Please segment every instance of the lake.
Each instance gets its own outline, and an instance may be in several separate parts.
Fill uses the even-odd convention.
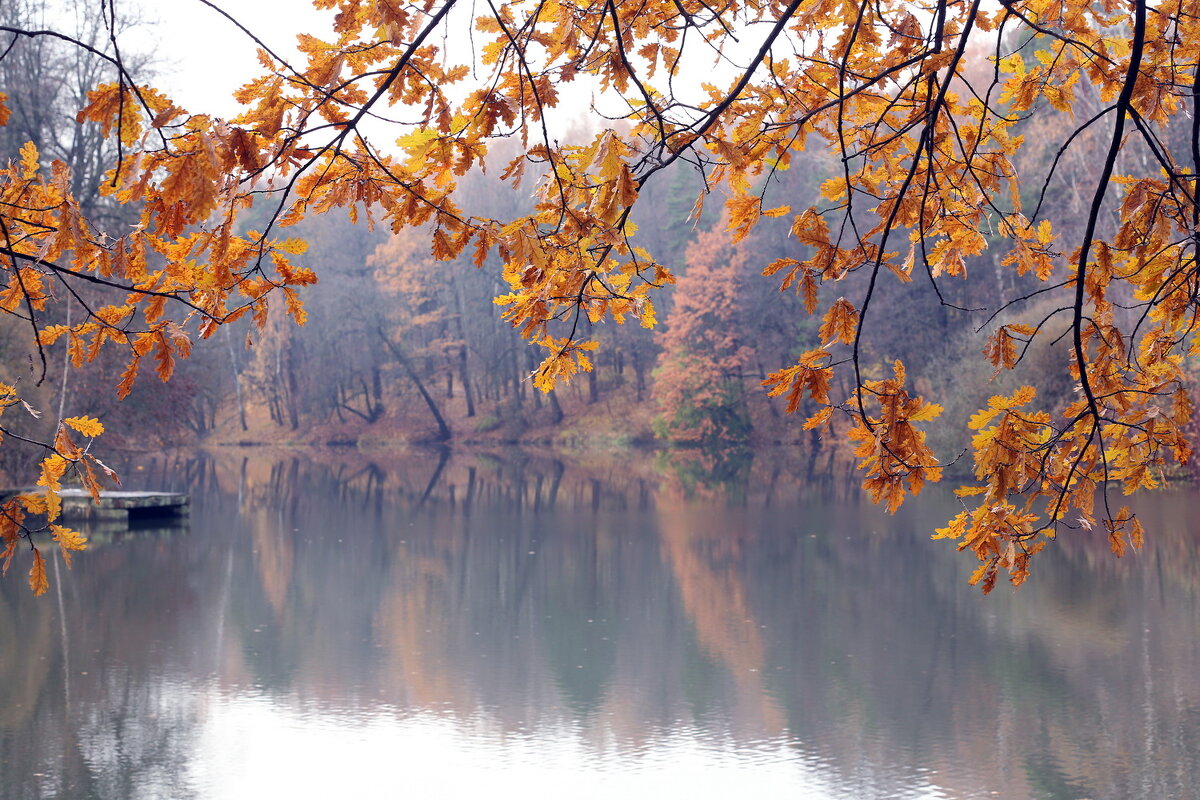
[[[516,797],[591,798],[1186,798],[1200,782],[1200,572],[1195,489],[1175,489],[1141,501],[1148,546],[1117,561],[1101,535],[1066,535],[1035,559],[1031,581],[1015,593],[1004,583],[988,598],[966,584],[973,561],[928,535],[956,511],[949,491],[931,490],[890,517],[866,501],[845,475],[789,454],[554,454],[519,452],[226,451],[143,456],[122,467],[126,487],[190,491],[194,507],[189,523],[130,530],[98,528],[70,571],[53,561],[50,593],[34,599],[19,574],[0,582],[0,797],[19,799]]]

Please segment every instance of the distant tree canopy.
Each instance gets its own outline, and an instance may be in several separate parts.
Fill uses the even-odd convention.
[[[1200,17],[1193,2],[1011,0],[988,10],[973,2],[622,0],[398,3],[391,0],[314,0],[335,13],[333,29],[300,36],[300,63],[260,47],[261,69],[236,94],[244,110],[230,121],[180,107],[164,92],[139,82],[120,47],[113,0],[94,6],[96,38],[0,19],[0,66],[44,42],[90,58],[103,76],[76,113],[110,144],[98,191],[109,204],[130,209],[133,225],[112,226],[74,183],[70,165],[24,143],[0,172],[1,308],[27,332],[31,359],[9,365],[1,403],[17,414],[23,388],[43,378],[49,350],[64,347],[76,366],[115,350],[124,362],[115,390],[127,395],[144,363],[166,381],[193,342],[244,316],[264,327],[269,311],[305,321],[301,290],[318,277],[304,261],[305,244],[284,231],[309,216],[337,209],[400,233],[417,228],[441,262],[469,252],[477,265],[497,268],[509,288],[497,299],[508,322],[545,352],[531,379],[543,391],[591,366],[590,321],[656,323],[655,291],[675,279],[631,221],[654,179],[677,162],[695,167],[696,206],[724,204],[723,242],[698,244],[716,259],[777,218],[804,252],[759,265],[819,318],[819,343],[764,381],[812,429],[843,420],[872,498],[892,509],[942,472],[924,431],[942,409],[911,390],[904,365],[868,363],[863,343],[872,323],[906,313],[879,303],[885,282],[920,281],[946,305],[955,305],[953,285],[985,251],[1012,279],[978,319],[989,335],[984,355],[997,373],[1015,368],[1037,340],[1064,340],[1077,393],[1060,405],[1041,404],[1034,385],[996,396],[971,421],[975,482],[959,490],[965,510],[940,532],[980,559],[973,580],[989,591],[1003,571],[1019,585],[1034,554],[1061,529],[1103,527],[1118,554],[1143,531],[1129,510],[1109,507],[1107,484],[1128,492],[1155,486],[1165,465],[1190,457],[1183,429],[1193,416],[1187,364],[1200,345],[1195,332],[1200,292]],[[79,536],[58,524],[57,488],[69,469],[94,491],[99,464],[89,450],[102,425],[90,417],[65,417],[41,441],[40,495],[25,494],[4,505],[5,568],[24,541],[32,555],[31,586],[46,589],[44,558],[29,533],[47,525],[65,552],[82,545]],[[533,190],[534,203],[508,218],[488,216],[457,190],[500,140],[520,145],[500,177]],[[834,168],[817,196],[790,196],[776,179],[808,148],[830,152]],[[559,141],[565,120],[587,112],[599,131],[581,141]],[[0,99],[0,125],[27,91],[8,70]],[[254,204],[256,228],[239,223]],[[833,391],[840,373],[850,391]]]

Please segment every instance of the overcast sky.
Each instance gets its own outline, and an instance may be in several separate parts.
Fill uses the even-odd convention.
[[[153,49],[157,54],[158,76],[155,82],[167,91],[175,102],[191,112],[230,117],[237,113],[237,105],[230,95],[243,84],[263,71],[255,59],[256,45],[232,23],[198,0],[174,0],[170,3],[152,4],[142,0],[143,13],[136,11],[136,0],[129,0],[125,11],[131,18],[141,13],[152,22],[122,37],[139,50]],[[306,32],[328,41],[332,39],[332,13],[314,10],[310,0],[212,0],[218,6],[227,10],[275,52],[301,66],[295,45],[297,33]],[[617,97],[596,98],[597,83],[582,77],[560,88],[560,109],[549,121],[553,135],[560,136],[584,117],[592,116],[589,107],[593,101],[603,102],[605,116],[620,116],[628,109]],[[435,43],[449,53],[452,61],[464,64],[470,60],[469,16],[475,4],[463,4],[449,20],[453,35],[439,37]],[[733,73],[726,68],[718,68],[702,55],[694,68],[685,69],[675,82],[675,89],[698,91],[700,80],[719,80]],[[759,36],[751,34],[745,43],[728,49],[731,53],[743,48],[757,50]]]
[[[178,104],[195,113],[208,113],[228,117],[236,113],[237,106],[230,95],[244,83],[262,72],[255,58],[256,45],[230,22],[196,0],[177,0],[151,7],[147,16],[153,23],[128,36],[139,47],[153,48],[157,55],[160,75],[158,81]],[[216,5],[226,9],[274,51],[289,59],[296,56],[296,34],[304,30],[327,39],[332,17],[329,13],[316,11],[308,0],[217,0]]]

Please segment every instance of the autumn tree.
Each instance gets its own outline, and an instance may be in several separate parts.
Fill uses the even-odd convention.
[[[253,359],[249,366],[261,390],[276,399],[273,419],[291,429],[299,429],[334,418],[373,421],[380,418],[386,407],[382,384],[382,364],[388,359],[376,331],[383,304],[368,258],[384,237],[382,231],[370,232],[364,222],[355,225],[343,217],[326,216],[307,219],[294,229],[310,245],[303,258],[321,272],[326,284],[305,303],[306,324],[299,327],[282,318],[276,331],[279,337],[271,346],[282,358],[257,365],[258,341],[246,353]],[[253,340],[260,338],[251,321],[247,331]]]
[[[21,29],[45,29],[50,19],[63,23],[66,39],[54,36],[24,37],[4,36],[4,57],[0,59],[0,89],[6,93],[7,123],[0,128],[0,151],[6,160],[13,157],[25,142],[34,142],[44,159],[61,161],[69,168],[70,184],[77,202],[89,217],[99,218],[107,225],[127,221],[132,212],[102,194],[103,176],[119,153],[117,141],[102,135],[99,126],[77,119],[78,110],[87,102],[88,93],[106,78],[107,64],[90,53],[109,38],[109,27],[93,13],[77,13],[68,3],[52,0],[10,0],[4,4],[3,23]],[[141,52],[126,50],[121,57],[128,72],[144,81],[153,71],[150,58]],[[137,27],[129,22],[116,22],[116,30],[123,35]]]
[[[678,280],[662,343],[663,349],[655,372],[654,395],[661,413],[658,424],[660,434],[669,441],[695,443],[740,442],[749,437],[750,423],[744,401],[746,371],[753,357],[742,299],[748,263],[744,253],[735,248],[721,229],[701,233],[687,252],[686,271]]]
[[[408,231],[393,237],[376,248],[368,262],[377,268],[375,275],[380,290],[389,300],[389,315],[378,318],[376,332],[407,377],[415,386],[437,426],[436,440],[450,439],[451,431],[438,404],[424,381],[415,361],[432,361],[453,380],[456,365],[465,392],[470,396],[470,382],[463,361],[457,358],[465,344],[452,333],[453,318],[449,310],[453,305],[437,295],[446,283],[437,279],[434,269],[424,252],[423,239],[417,240],[416,232]]]
[[[1045,405],[1032,385],[995,398],[972,420],[975,481],[960,491],[966,509],[942,533],[981,560],[974,580],[989,590],[1003,572],[1024,581],[1031,555],[1064,528],[1099,526],[1119,552],[1143,533],[1130,511],[1109,506],[1108,485],[1130,492],[1156,485],[1165,466],[1191,454],[1181,429],[1193,412],[1184,363],[1194,353],[1200,237],[1200,17],[1187,2],[1010,0],[993,9],[980,3],[754,0],[715,7],[700,0],[517,0],[468,8],[450,0],[403,5],[387,0],[314,0],[336,13],[332,30],[300,36],[301,61],[291,62],[262,46],[260,68],[236,94],[244,110],[231,121],[181,108],[162,92],[136,81],[123,57],[110,3],[98,5],[110,35],[95,46],[61,31],[0,24],[9,41],[59,39],[96,58],[107,75],[77,114],[117,145],[100,193],[139,212],[133,229],[110,229],[83,209],[68,166],[24,144],[0,174],[0,254],[7,279],[0,305],[28,330],[35,384],[50,348],[65,348],[79,364],[112,347],[127,359],[116,390],[127,394],[144,363],[166,379],[192,343],[245,316],[262,326],[271,312],[304,319],[299,290],[316,279],[284,228],[334,208],[397,231],[427,229],[433,258],[444,262],[466,252],[481,266],[494,256],[508,289],[497,299],[510,323],[545,352],[532,380],[543,391],[591,365],[585,319],[654,323],[654,291],[672,280],[670,266],[640,245],[631,214],[646,190],[673,163],[695,166],[698,203],[724,203],[735,247],[766,217],[783,219],[810,254],[773,258],[762,266],[786,287],[819,296],[821,345],[768,378],[773,393],[822,405],[809,424],[846,416],[870,495],[894,508],[942,471],[924,435],[939,406],[914,394],[901,362],[869,376],[862,332],[889,312],[877,302],[885,281],[923,280],[940,297],[984,249],[1001,250],[1003,268],[1039,281],[1037,290],[993,303],[985,354],[997,371],[1014,369],[1032,340],[1064,338],[1077,394],[1063,405]],[[99,433],[98,423],[76,419],[42,439],[41,495],[26,494],[5,505],[6,560],[27,544],[35,590],[45,589],[42,559],[22,514],[39,512],[56,525],[55,489],[69,468],[94,487],[92,451],[75,439]],[[502,219],[479,212],[458,186],[500,140],[521,142],[501,177],[533,189],[534,207]],[[1045,199],[1047,186],[1084,136],[1102,142],[1080,227],[1064,228]],[[818,197],[775,197],[772,178],[806,148],[829,149],[839,166]],[[1053,155],[1030,174],[1021,159],[1023,124],[1046,114],[1060,115]],[[578,86],[593,96],[598,132],[582,142],[558,139]],[[68,326],[48,321],[51,310],[88,284],[107,291]],[[242,231],[238,222],[254,197],[275,207],[265,225]],[[6,408],[20,407],[16,374],[1,388]],[[847,396],[825,394],[838,371],[850,375]],[[1049,311],[1018,320],[1033,299],[1050,300]],[[1095,113],[1078,113],[1084,92],[1099,99]],[[853,297],[832,286],[857,275]],[[0,123],[10,117],[9,99],[0,96]]]

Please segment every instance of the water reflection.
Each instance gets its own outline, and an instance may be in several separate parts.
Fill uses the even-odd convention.
[[[35,600],[13,579],[0,584],[0,796],[15,798],[226,798],[362,796],[414,793],[600,797],[1025,798],[1185,797],[1200,776],[1200,646],[1190,493],[1165,494],[1143,512],[1158,534],[1142,554],[1115,562],[1102,540],[1064,539],[1019,593],[981,598],[963,582],[971,566],[927,533],[951,514],[952,499],[934,495],[890,518],[863,504],[850,483],[828,477],[827,465],[740,453],[576,458],[520,453],[311,454],[228,451],[160,457],[125,466],[129,484],[194,492],[191,528],[105,536],[56,583],[62,595]]]

